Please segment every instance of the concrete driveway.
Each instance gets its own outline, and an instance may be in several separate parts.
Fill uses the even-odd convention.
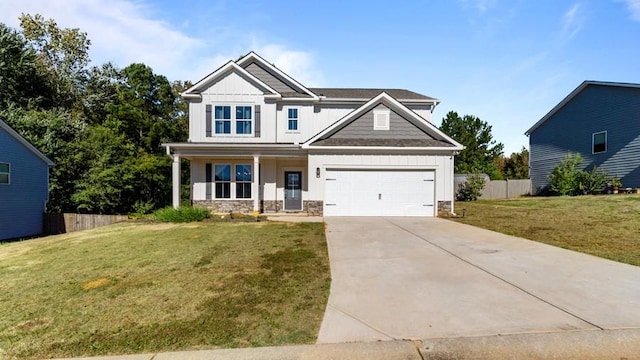
[[[332,276],[331,293],[318,338],[318,343],[434,338],[611,329],[640,328],[640,267],[618,263],[437,218],[368,218],[325,218]]]

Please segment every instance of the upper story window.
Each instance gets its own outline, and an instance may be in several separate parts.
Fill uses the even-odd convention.
[[[592,136],[592,152],[593,154],[606,152],[607,150],[607,134],[606,130],[601,132],[593,133]]]
[[[231,106],[215,106],[215,134],[231,134]]]
[[[373,111],[374,119],[374,130],[389,130],[390,126],[389,124],[390,120],[390,110],[386,109],[386,110],[382,109],[380,110],[375,110]]]
[[[10,182],[10,164],[8,163],[0,163],[0,184],[9,184]]]
[[[298,129],[298,109],[296,108],[289,108],[288,111],[288,130],[291,131],[297,131]]]
[[[251,128],[252,120],[252,106],[236,106],[236,134],[252,134]]]
[[[245,135],[252,134],[253,120],[253,106],[241,105],[215,105],[214,110],[213,121],[215,134],[234,134]],[[210,122],[210,113],[207,113],[207,122]],[[207,123],[207,128],[209,129],[209,123]],[[209,134],[209,130],[207,130],[207,134]]]

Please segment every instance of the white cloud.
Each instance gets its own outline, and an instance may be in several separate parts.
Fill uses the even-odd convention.
[[[322,86],[324,82],[321,73],[315,69],[313,55],[307,52],[293,50],[281,45],[270,44],[268,45],[261,45],[253,44],[254,51],[281,70],[305,86],[311,87],[318,86]]]
[[[91,41],[90,54],[93,64],[97,65],[110,61],[120,68],[135,62],[141,62],[153,68],[154,72],[166,76],[171,80],[186,80],[197,81],[228,61],[248,52],[254,50],[305,85],[320,83],[323,76],[314,68],[313,56],[309,53],[292,49],[282,45],[255,41],[255,35],[234,31],[220,22],[216,38],[200,37],[192,34],[209,34],[211,29],[194,29],[194,24],[181,20],[181,24],[171,24],[152,17],[160,10],[151,3],[129,0],[62,0],[52,1],[30,0],[1,0],[0,5],[0,21],[14,28],[19,28],[19,17],[21,13],[38,14],[54,19],[60,27],[77,28],[87,33]]]
[[[584,17],[581,11],[581,4],[575,3],[563,16],[563,29],[562,31],[565,38],[570,39],[574,37],[581,30],[584,21]]]
[[[631,18],[636,21],[640,21],[640,0],[615,0],[618,2],[622,2],[626,4],[628,9],[631,14]]]

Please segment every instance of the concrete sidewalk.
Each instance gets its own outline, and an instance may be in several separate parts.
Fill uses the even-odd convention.
[[[626,329],[624,330],[604,330],[550,333],[519,334],[499,336],[431,339],[420,341],[403,341],[399,340],[380,342],[328,344],[274,347],[191,351],[85,358],[75,358],[90,360],[278,360],[345,360],[360,359],[373,360],[402,359],[406,360],[481,359],[504,360],[518,359],[522,360],[533,359],[597,360],[604,359],[625,360],[640,359],[640,329]]]
[[[487,336],[510,334],[634,328],[640,328],[640,268],[489,231],[438,218],[326,218],[332,281],[329,301],[318,339],[318,343]]]

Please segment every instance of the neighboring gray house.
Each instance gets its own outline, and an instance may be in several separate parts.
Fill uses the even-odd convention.
[[[530,146],[530,173],[533,193],[542,193],[548,185],[548,176],[554,168],[567,153],[578,153],[584,158],[583,167],[589,170],[595,165],[604,170],[610,175],[620,177],[624,187],[640,187],[640,84],[585,81],[579,86],[525,133],[529,136]]]
[[[43,227],[43,217],[48,199],[49,173],[49,168],[55,164],[0,119],[0,240],[36,235],[42,233]]]
[[[168,153],[173,159],[173,206],[179,206],[180,180],[180,159],[189,159],[191,168],[191,203],[220,212],[300,212],[328,216],[432,216],[453,211],[453,181],[454,155],[464,148],[431,123],[432,112],[439,100],[404,89],[307,88],[256,54],[252,52],[235,61],[230,61],[189,88],[181,96],[189,102],[189,142],[164,144]]]

